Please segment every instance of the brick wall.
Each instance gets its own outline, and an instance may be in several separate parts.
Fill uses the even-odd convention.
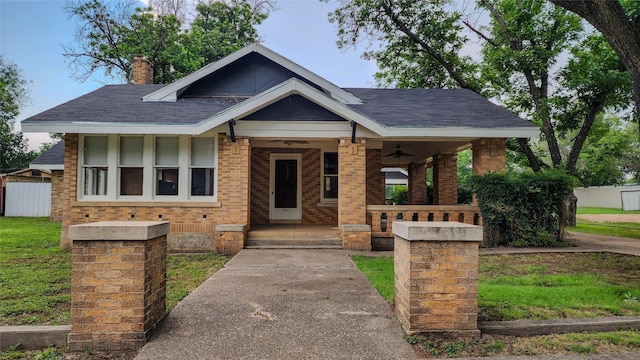
[[[252,178],[251,187],[251,218],[253,224],[269,224],[269,209],[270,153],[298,153],[302,155],[302,224],[337,225],[337,208],[329,206],[319,206],[321,193],[321,171],[320,166],[322,153],[320,149],[307,148],[303,149],[297,148],[252,148],[251,165]]]
[[[339,178],[338,211],[338,224],[366,224],[366,204],[367,200],[366,191],[366,178],[367,174],[366,167],[366,144],[364,140],[357,139],[356,143],[352,144],[350,138],[341,138],[338,148]]]
[[[73,264],[71,317],[72,327],[68,340],[70,351],[85,351],[89,349],[96,351],[133,350],[143,346],[154,328],[166,315],[166,235],[149,240],[113,241],[77,240],[73,242],[72,259]]]
[[[427,204],[427,195],[426,172],[426,164],[419,164],[411,163],[408,168],[408,203],[411,205],[422,205]]]
[[[435,154],[433,161],[433,172],[434,194],[434,205],[457,205],[458,201],[457,162],[457,154]]]
[[[480,139],[472,142],[472,159],[473,173],[480,175],[486,174],[488,172],[504,172],[506,169],[506,139],[496,138],[491,139]]]
[[[382,167],[382,158],[381,149],[366,149],[366,168],[367,166],[366,185],[367,205],[381,205],[385,204],[385,182],[384,173],[381,171]]]
[[[238,138],[238,143],[233,143],[225,136],[220,136],[218,159],[219,163],[218,183],[218,198],[219,206],[207,203],[189,202],[164,203],[100,202],[76,202],[76,181],[78,154],[78,134],[67,134],[65,138],[65,161],[64,184],[60,197],[64,215],[62,221],[61,248],[71,248],[71,242],[68,237],[68,228],[72,225],[101,221],[128,220],[159,221],[169,221],[171,225],[169,237],[169,251],[198,251],[214,249],[215,230],[216,224],[249,224],[250,144],[248,139]]]
[[[64,187],[64,170],[52,170],[51,175],[51,210],[50,217],[52,221],[61,221],[63,217],[64,201],[64,193],[63,195]]]

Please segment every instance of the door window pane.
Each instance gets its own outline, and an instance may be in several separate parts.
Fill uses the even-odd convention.
[[[275,208],[297,208],[297,160],[276,160],[275,165]]]

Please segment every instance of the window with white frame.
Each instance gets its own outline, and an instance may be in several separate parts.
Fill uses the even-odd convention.
[[[158,199],[165,201],[186,201],[193,198],[202,201],[215,201],[217,192],[216,187],[217,146],[215,136],[204,137],[137,135],[85,135],[80,138],[78,177],[78,200],[103,200],[152,201]]]
[[[322,190],[323,200],[335,201],[338,197],[338,152],[323,152],[323,167]]]
[[[178,185],[180,164],[179,163],[179,137],[157,137],[155,143],[155,164],[156,195],[178,195],[179,183]]]
[[[191,178],[191,196],[214,196],[215,162],[215,142],[213,138],[204,138],[191,138],[191,157],[190,162]]]
[[[120,137],[119,150],[119,157],[120,195],[125,196],[143,196],[143,181],[144,165],[143,161],[144,139],[142,136],[125,136]]]
[[[83,184],[83,194],[88,196],[97,195],[107,195],[108,171],[108,136],[88,136],[84,137],[83,148],[83,160],[82,164]]]

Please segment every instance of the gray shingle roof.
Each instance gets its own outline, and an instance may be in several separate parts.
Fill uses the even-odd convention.
[[[364,103],[360,105],[348,105],[386,127],[432,127],[511,128],[536,127],[503,108],[468,90],[462,89],[382,89],[350,88],[345,90],[362,99]],[[24,124],[35,122],[91,122],[145,124],[152,125],[184,125],[195,124],[244,100],[244,98],[225,97],[211,98],[192,98],[180,99],[176,102],[142,102],[142,97],[165,86],[163,85],[108,85],[24,120]]]
[[[39,165],[37,164],[50,165],[64,165],[64,143],[65,142],[61,141],[57,143],[47,151],[42,154],[33,160],[30,164]]]
[[[347,88],[346,90],[363,100],[363,105],[350,105],[355,109],[384,125],[390,127],[407,127],[411,128],[424,127],[469,127],[486,128],[535,127],[537,126],[522,119],[511,112],[491,102],[470,90],[464,89],[383,89]]]

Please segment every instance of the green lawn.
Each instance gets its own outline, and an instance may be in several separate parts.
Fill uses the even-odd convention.
[[[479,305],[479,320],[488,321],[526,319],[541,319],[589,317],[621,315],[640,315],[640,261],[637,257],[611,254],[589,254],[484,255],[480,257],[478,297]],[[373,285],[388,302],[393,302],[393,258],[354,256],[353,260]]]
[[[640,214],[640,211],[624,211],[620,209],[612,208],[589,207],[578,207],[577,210],[577,214],[633,214]]]
[[[636,223],[601,223],[582,220],[578,219],[575,227],[567,227],[565,230],[592,234],[630,238],[636,239],[640,239],[640,224]]]
[[[60,250],[59,245],[60,223],[52,222],[47,218],[10,218],[0,217],[0,325],[22,325],[29,324],[48,325],[70,324],[70,310],[71,256],[70,252]],[[228,261],[227,257],[211,254],[170,254],[167,258],[167,306],[169,311],[183,298]]]

